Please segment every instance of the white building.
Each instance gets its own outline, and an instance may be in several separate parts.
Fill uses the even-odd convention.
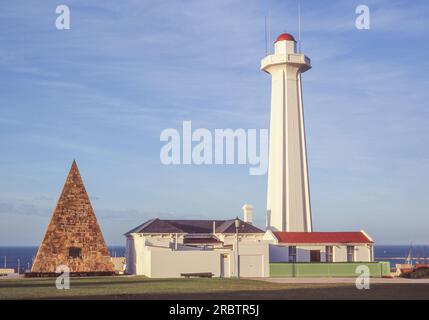
[[[374,252],[373,250],[374,242],[369,235],[363,231],[357,232],[313,232],[309,233],[303,232],[277,232],[267,231],[263,239],[271,242],[269,248],[270,262],[301,263],[315,263],[324,262],[328,263],[339,262],[374,262]]]
[[[264,232],[250,223],[239,220],[238,237],[238,267],[236,255],[237,249],[235,220],[167,220],[153,219],[126,233],[127,245],[127,269],[125,273],[157,278],[177,278],[186,273],[211,273],[216,277],[233,277],[237,275],[237,266],[240,277],[269,277],[269,255],[268,242],[263,240]]]
[[[261,69],[272,76],[269,156],[267,206],[267,228],[276,231],[299,232],[312,232],[312,223],[307,165],[307,158],[304,121],[302,91],[301,74],[311,68],[310,59],[297,51],[295,40],[292,35],[286,33],[279,36],[276,41],[274,54],[267,56],[261,60]]]
[[[270,276],[270,263],[285,265],[291,263],[326,263],[327,268],[337,262],[373,262],[373,241],[364,231],[356,232],[313,232],[310,202],[302,95],[301,74],[311,68],[310,59],[297,51],[295,39],[289,34],[282,34],[277,38],[274,54],[265,57],[261,63],[261,69],[272,75],[272,84],[267,209],[267,232],[252,225],[252,207],[248,205],[243,206],[244,220],[239,222],[238,237],[236,233],[235,220],[167,220],[153,219],[126,233],[127,245],[127,273],[159,278],[178,277],[186,273],[211,273],[217,277],[266,277]],[[323,276],[323,268],[317,268],[315,274]],[[276,275],[291,274],[280,270]]]
[[[270,262],[352,262],[356,261],[373,262],[373,240],[364,232],[313,232],[309,187],[303,103],[302,80],[302,74],[311,68],[310,59],[297,50],[296,41],[292,35],[285,33],[276,38],[274,53],[263,58],[261,62],[261,69],[272,76],[269,159],[267,205],[267,231],[265,239],[273,242],[270,246]]]

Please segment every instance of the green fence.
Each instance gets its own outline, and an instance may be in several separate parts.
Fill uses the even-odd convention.
[[[363,262],[361,263],[357,262],[355,263],[270,263],[270,276],[273,277],[356,277],[360,274],[356,273],[356,267],[363,265],[367,266],[369,269],[371,277],[382,277],[390,275],[390,262],[377,262],[371,263]]]

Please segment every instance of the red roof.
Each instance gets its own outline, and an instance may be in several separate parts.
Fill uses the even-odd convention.
[[[295,41],[295,39],[291,34],[287,33],[282,33],[284,34],[279,35],[276,40],[275,42],[282,41]]]
[[[280,243],[305,244],[316,244],[327,243],[331,244],[354,243],[365,243],[363,244],[374,243],[365,233],[361,232],[274,232],[275,237],[276,236]]]

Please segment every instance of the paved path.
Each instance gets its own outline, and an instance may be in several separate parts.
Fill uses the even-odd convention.
[[[347,283],[354,284],[357,278],[287,278],[277,277],[275,278],[254,278],[255,280],[259,280],[273,283],[296,284],[349,284]],[[393,278],[371,278],[370,281],[371,284],[429,284],[429,279],[415,279]]]

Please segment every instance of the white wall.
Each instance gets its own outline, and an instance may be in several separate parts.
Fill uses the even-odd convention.
[[[136,254],[134,240],[132,237],[127,237],[126,242],[126,273],[129,274],[137,274],[136,265]]]
[[[179,251],[163,248],[147,247],[151,254],[151,258],[144,261],[151,266],[150,272],[146,274],[148,277],[157,278],[180,278],[182,273],[196,273],[209,272],[213,273],[215,277],[220,277],[221,260],[220,256],[221,252],[209,250],[205,251],[197,251],[193,250],[189,251],[179,250]]]
[[[240,243],[245,243],[247,242],[252,243],[260,243],[264,238],[264,234],[239,234],[239,237]],[[216,234],[216,235],[219,239],[221,241],[226,245],[234,245],[236,238],[235,234]]]
[[[144,275],[150,273],[150,264],[146,261],[150,260],[150,253],[145,245],[145,238],[138,234],[133,234],[128,236],[126,240],[126,273],[129,274],[140,275]]]
[[[170,247],[175,247],[176,238],[174,236],[170,237],[166,237],[148,236],[144,236],[146,246],[147,245],[171,248]],[[183,238],[181,237],[177,237],[177,243],[179,244],[183,244]]]
[[[127,237],[127,274],[144,275],[155,278],[171,278],[180,277],[180,273],[192,273],[209,272],[213,273],[215,277],[221,276],[222,254],[228,254],[228,267],[231,276],[235,276],[235,257],[234,250],[229,249],[213,250],[201,250],[197,248],[179,245],[178,250],[174,250],[174,247],[165,242],[165,239],[148,238],[139,234],[134,234]],[[268,242],[255,240],[244,240],[239,242],[239,247],[240,273],[244,277],[248,276],[269,277],[269,257]]]
[[[365,246],[356,246],[355,249],[355,261],[358,262],[363,262],[372,261],[373,259],[371,253],[371,249],[367,247],[369,246],[363,245]]]
[[[146,246],[147,250],[150,251],[150,259],[145,259],[145,264],[150,264],[150,272],[143,274],[153,278],[173,278],[180,277],[181,273],[194,273],[209,272],[213,273],[215,277],[221,277],[222,254],[228,254],[229,268],[231,276],[235,276],[235,255],[233,250],[196,250],[193,248],[190,250],[175,250]],[[265,277],[269,277],[269,264],[268,243],[248,243],[244,242],[239,244],[240,276],[244,277],[248,276]]]
[[[347,262],[347,246],[334,246],[334,251],[333,253],[335,262]]]
[[[152,252],[147,248],[150,248],[145,245],[143,245],[140,252],[141,252],[139,262],[139,267],[138,271],[139,271],[138,275],[147,275],[151,274],[152,266],[150,262],[152,258]]]
[[[268,242],[264,241],[260,241],[256,242],[239,242],[239,248],[240,274],[241,277],[254,277],[255,275],[253,269],[257,260],[260,265],[260,270],[256,276],[259,277],[269,277],[269,246]]]
[[[356,245],[354,249],[354,261],[357,262],[372,262],[373,258],[371,254],[371,250],[369,246],[365,245]],[[347,247],[348,246],[345,245],[341,246],[334,246],[334,261],[337,262],[347,262]]]

